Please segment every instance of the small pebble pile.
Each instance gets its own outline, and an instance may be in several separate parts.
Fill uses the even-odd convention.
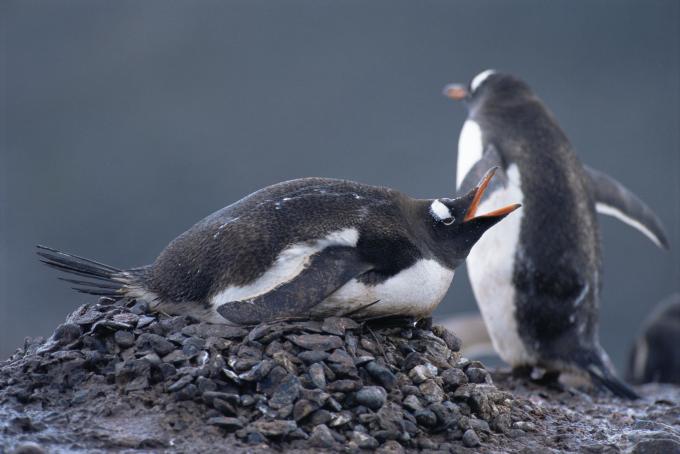
[[[460,340],[441,327],[405,328],[362,324],[348,318],[333,317],[317,321],[280,321],[249,328],[201,323],[188,316],[171,316],[150,313],[145,303],[114,304],[104,298],[97,304],[80,306],[48,340],[19,351],[0,368],[0,388],[20,402],[43,401],[43,408],[49,409],[51,398],[46,389],[69,395],[69,406],[90,405],[104,392],[128,396],[153,394],[155,401],[188,402],[203,407],[204,422],[227,437],[235,446],[264,445],[280,448],[320,448],[350,452],[365,449],[398,452],[405,449],[454,451],[462,446],[475,448],[494,437],[517,437],[536,429],[531,404],[496,388],[483,364],[460,357]]]

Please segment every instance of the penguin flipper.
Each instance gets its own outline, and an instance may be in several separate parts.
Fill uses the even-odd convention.
[[[585,166],[589,181],[591,192],[596,203],[596,212],[612,216],[640,231],[659,247],[668,249],[669,245],[663,224],[656,214],[641,200],[634,194],[613,178],[592,168]]]
[[[493,192],[493,186],[500,184],[505,185],[507,182],[507,176],[504,171],[503,159],[497,149],[493,144],[488,144],[484,150],[482,156],[470,169],[463,179],[458,189],[458,194],[465,194],[477,185],[490,168],[499,167],[490,184],[491,186],[488,191],[489,194]]]
[[[217,308],[217,312],[231,322],[247,325],[283,318],[305,316],[309,310],[343,285],[355,277],[371,269],[372,265],[368,264],[360,258],[355,248],[349,247],[329,247],[311,257],[307,267],[291,280],[278,286],[267,293],[245,300],[229,302],[224,304]]]

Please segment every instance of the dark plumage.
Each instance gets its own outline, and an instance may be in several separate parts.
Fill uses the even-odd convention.
[[[661,223],[647,206],[612,178],[583,166],[554,117],[526,83],[511,75],[485,70],[467,86],[451,85],[444,90],[450,98],[464,101],[469,111],[468,119],[461,133],[458,161],[458,178],[460,189],[466,190],[477,176],[493,166],[499,166],[498,178],[485,196],[485,200],[501,201],[508,197],[520,199],[524,207],[521,214],[483,238],[468,259],[468,268],[475,295],[499,356],[514,367],[539,366],[554,370],[576,370],[585,372],[618,395],[633,398],[637,395],[616,377],[605,352],[600,346],[597,326],[601,272],[601,256],[596,209],[616,215],[639,228],[659,245],[667,245]],[[490,250],[494,252],[493,262],[484,261]]]
[[[150,300],[156,308],[172,313],[188,313],[205,320],[216,322],[255,323],[280,317],[299,316],[311,313],[336,314],[427,316],[440,301],[449,285],[455,268],[464,260],[471,247],[485,231],[517,207],[511,206],[487,216],[474,217],[478,200],[493,172],[486,176],[482,188],[473,188],[470,193],[457,199],[417,200],[391,189],[342,180],[308,178],[279,183],[256,192],[200,221],[169,244],[151,265],[129,270],[122,270],[41,246],[39,253],[47,264],[62,271],[91,278],[96,282],[69,280],[79,291],[118,298],[130,297]]]

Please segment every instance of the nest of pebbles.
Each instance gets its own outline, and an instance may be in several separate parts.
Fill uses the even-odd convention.
[[[48,340],[28,343],[0,367],[0,400],[36,405],[45,410],[57,410],[61,407],[96,406],[97,399],[137,399],[148,402],[149,411],[187,411],[189,403],[204,426],[223,438],[232,447],[256,445],[290,449],[322,448],[347,451],[376,448],[396,453],[403,449],[452,450],[462,446],[471,447],[509,437],[515,438],[537,427],[531,404],[496,388],[482,363],[461,358],[459,338],[441,327],[390,327],[360,323],[348,318],[333,317],[322,320],[280,321],[249,328],[201,323],[191,317],[149,313],[147,304],[131,302],[123,306],[103,299],[97,304],[85,305],[73,312]],[[168,434],[132,447],[172,447]],[[186,431],[187,425],[173,422],[176,435]]]

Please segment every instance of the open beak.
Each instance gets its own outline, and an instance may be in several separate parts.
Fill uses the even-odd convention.
[[[469,94],[467,89],[464,85],[460,84],[449,84],[444,87],[443,92],[444,96],[457,101],[463,100],[467,98]]]
[[[491,180],[499,167],[494,167],[487,171],[487,172],[475,190],[474,196],[464,218],[464,223],[475,219],[484,218],[498,218],[503,217],[514,211],[522,205],[520,204],[513,204],[476,217],[476,213],[483,196]]]

